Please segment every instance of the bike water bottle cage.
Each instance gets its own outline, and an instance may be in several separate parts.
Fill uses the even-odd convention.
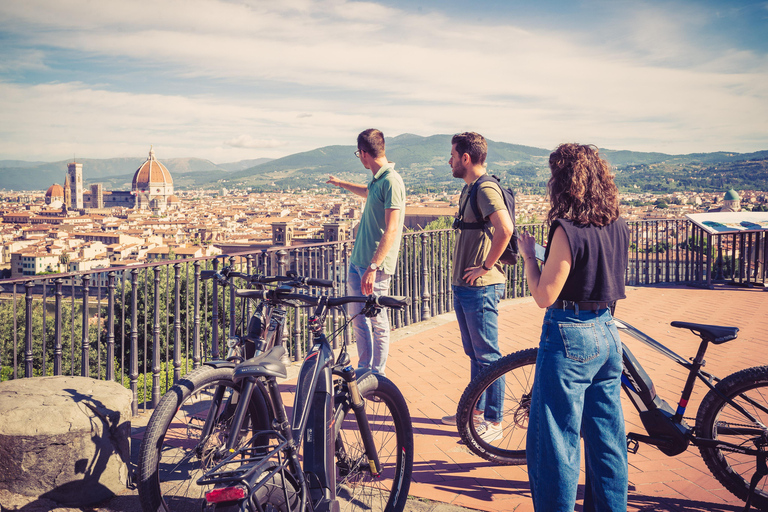
[[[269,377],[287,378],[287,371],[282,359],[285,354],[285,348],[281,345],[277,345],[266,353],[244,362],[236,366],[232,380],[236,381],[251,377],[258,377],[262,376]]]
[[[716,344],[720,344],[737,338],[738,327],[717,326],[677,321],[673,321],[670,325],[674,327],[683,328],[687,328],[699,336],[704,340]]]

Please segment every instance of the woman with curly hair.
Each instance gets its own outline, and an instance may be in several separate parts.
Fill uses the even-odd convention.
[[[537,304],[546,309],[538,353],[527,437],[527,460],[534,508],[538,511],[574,511],[580,471],[580,437],[584,439],[586,479],[584,497],[584,511],[627,511],[627,449],[620,395],[622,364],[621,341],[611,313],[616,301],[625,298],[624,282],[628,259],[629,231],[626,223],[619,215],[618,191],[608,165],[593,145],[561,144],[550,156],[551,178],[547,184],[552,208],[547,215],[550,228],[544,263],[540,270],[535,258],[535,241],[529,233],[522,233],[519,243],[530,291]]]

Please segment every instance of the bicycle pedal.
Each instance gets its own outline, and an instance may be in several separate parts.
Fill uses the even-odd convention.
[[[636,439],[630,438],[628,435],[627,440],[627,449],[628,453],[635,454],[636,454],[639,448],[639,443]]]

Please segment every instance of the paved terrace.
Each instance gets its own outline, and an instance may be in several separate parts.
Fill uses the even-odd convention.
[[[408,402],[414,426],[416,454],[408,510],[436,512],[470,509],[486,511],[532,511],[526,466],[496,466],[477,457],[461,444],[456,428],[440,424],[441,416],[455,413],[457,402],[469,379],[468,360],[462,350],[457,322],[451,313],[396,331],[388,365],[388,375],[402,390]],[[709,346],[706,370],[722,377],[745,367],[768,364],[768,293],[761,288],[748,289],[722,285],[713,290],[671,285],[627,289],[628,298],[620,303],[617,316],[657,339],[684,357],[694,356],[700,339],[687,331],[670,327],[673,320],[736,326],[740,328],[739,338],[726,344]],[[651,446],[641,445],[638,453],[629,455],[629,511],[735,511],[744,506],[712,477],[695,447],[672,459]],[[530,298],[503,301],[500,312],[500,345],[504,354],[537,345],[544,312]],[[684,370],[628,336],[625,341],[653,379],[658,393],[674,407],[684,382]],[[110,501],[107,509],[127,511],[139,510],[137,497],[127,494]],[[642,432],[639,419],[628,401],[625,405],[628,428]],[[693,417],[703,394],[704,386],[698,384],[686,414]],[[146,416],[135,422],[135,438],[139,438]],[[580,500],[575,510],[582,510]]]

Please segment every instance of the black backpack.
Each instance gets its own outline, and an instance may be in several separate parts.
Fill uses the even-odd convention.
[[[454,229],[483,229],[487,236],[491,237],[488,229],[492,224],[490,220],[471,223],[463,221],[464,213],[467,203],[470,203],[476,218],[482,219],[482,215],[478,207],[477,194],[480,184],[487,181],[492,181],[497,184],[501,192],[510,217],[515,226],[513,234],[507,246],[498,261],[503,264],[512,265],[516,264],[518,256],[518,232],[515,223],[515,202],[513,190],[501,186],[499,178],[494,175],[485,174],[476,180],[469,192],[468,199],[461,208],[458,216],[454,224]]]

